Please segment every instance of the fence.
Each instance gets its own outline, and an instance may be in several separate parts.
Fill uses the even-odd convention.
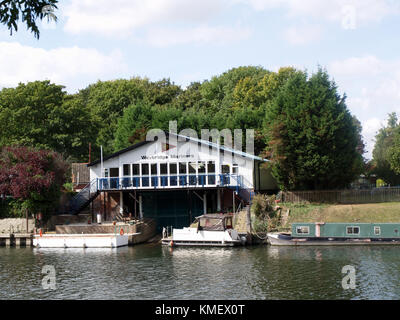
[[[349,204],[370,203],[393,202],[400,202],[400,186],[395,188],[377,188],[366,190],[347,190],[325,191],[303,191],[281,192],[281,201],[289,203],[309,202],[318,203],[330,203]]]

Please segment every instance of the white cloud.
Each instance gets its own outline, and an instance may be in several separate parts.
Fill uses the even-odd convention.
[[[371,135],[375,136],[376,134],[383,125],[385,123],[380,119],[376,118],[372,118],[363,122],[363,134],[367,135]]]
[[[372,158],[372,153],[375,142],[375,137],[380,128],[382,127],[384,123],[385,122],[380,119],[376,118],[371,118],[367,120],[362,122],[363,131],[362,132],[363,137],[365,145],[366,145],[366,158]]]
[[[376,56],[370,55],[360,57],[353,57],[343,60],[334,61],[330,64],[329,69],[336,79],[340,79],[340,82],[345,83],[355,82],[360,83],[364,83],[365,78],[369,80],[368,88],[364,87],[361,92],[363,96],[362,101],[366,98],[385,99],[381,102],[386,102],[395,103],[400,106],[400,59],[386,60],[377,58]]]
[[[322,29],[318,26],[314,25],[304,25],[302,26],[296,26],[290,27],[285,30],[284,35],[285,38],[290,44],[295,45],[303,45],[316,41],[320,39],[322,35]]]
[[[330,66],[330,70],[335,74],[346,76],[354,76],[358,77],[363,76],[374,76],[378,74],[382,73],[383,69],[387,67],[387,62],[384,62],[372,55],[361,57],[353,57],[343,60],[333,61]]]
[[[66,20],[65,31],[76,34],[84,32],[95,33],[99,33],[107,35],[124,34],[130,34],[136,29],[154,24],[189,22],[189,23],[204,22],[223,10],[223,5],[227,0],[206,0],[198,1],[176,0],[150,0],[146,1],[138,0],[116,0],[112,1],[104,0],[71,0],[69,4],[63,9]]]
[[[164,29],[166,28],[154,28],[150,29],[147,35],[147,42],[152,45],[158,47],[163,47],[171,45],[177,45],[190,43],[201,44],[205,44],[214,43],[220,45],[248,38],[252,32],[250,28],[234,27],[220,27],[222,26],[215,27],[201,26],[199,27],[182,29],[174,28]]]
[[[122,56],[117,50],[108,55],[103,54],[94,49],[86,49],[77,47],[59,48],[48,50],[22,45],[16,42],[0,42],[0,87],[16,86],[19,82],[23,82],[48,79],[58,84],[66,85],[68,90],[80,88],[88,82],[95,81],[100,78],[109,76],[123,70]],[[86,83],[77,83],[77,78],[80,81],[88,80]]]
[[[70,34],[81,34],[87,33],[109,37],[115,37],[124,39],[129,38],[138,43],[144,43],[159,47],[192,43],[197,44],[206,44],[210,43],[223,44],[239,41],[249,36],[251,32],[249,28],[236,27],[231,25],[220,25],[220,20],[212,20],[225,12],[226,7],[232,4],[232,0],[201,0],[196,1],[178,0],[117,0],[113,1],[103,0],[71,0],[62,10],[65,22],[64,30]]]
[[[326,20],[333,22],[340,23],[342,27],[346,29],[350,27],[354,24],[354,28],[370,22],[377,22],[390,15],[400,13],[400,5],[398,1],[388,0],[332,0],[328,1],[314,0],[235,0],[238,2],[243,2],[248,4],[256,10],[268,10],[276,8],[282,8],[286,10],[288,18],[299,17],[305,17]]]
[[[381,59],[373,55],[365,55],[367,56],[353,57],[342,60],[334,61],[329,65],[328,69],[340,87],[345,88],[348,95],[347,104],[349,108],[361,121],[363,125],[363,134],[368,152],[367,157],[372,158],[373,138],[378,130],[386,121],[387,115],[392,112],[400,112],[400,59],[393,59],[389,60]]]

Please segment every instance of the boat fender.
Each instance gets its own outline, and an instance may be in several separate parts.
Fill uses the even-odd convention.
[[[174,242],[171,240],[170,242],[170,246],[173,247],[174,246]]]
[[[39,234],[41,238],[43,235],[42,229],[41,228]]]
[[[120,232],[121,237],[123,234],[124,236],[124,231],[121,227]]]

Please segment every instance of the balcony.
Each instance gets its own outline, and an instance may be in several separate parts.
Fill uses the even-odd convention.
[[[234,174],[181,174],[177,175],[142,176],[132,177],[119,177],[97,178],[97,191],[123,190],[168,189],[203,188],[228,187],[238,189],[242,187],[242,176]]]

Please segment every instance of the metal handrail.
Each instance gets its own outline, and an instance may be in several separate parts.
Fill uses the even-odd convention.
[[[97,190],[110,190],[133,189],[146,188],[169,187],[188,187],[193,186],[200,187],[221,186],[241,188],[243,187],[243,177],[240,175],[223,173],[219,174],[215,173],[206,173],[204,174],[184,174],[162,175],[135,176],[117,177],[111,177],[97,178]]]
[[[97,192],[98,188],[97,187],[97,179],[94,179],[89,183],[76,195],[70,200],[70,206],[73,211],[79,210],[87,201],[89,201],[92,194]]]

